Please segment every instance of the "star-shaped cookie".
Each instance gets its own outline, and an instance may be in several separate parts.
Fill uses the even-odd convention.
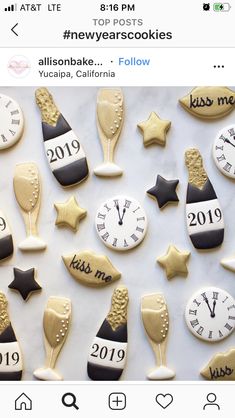
[[[187,264],[190,254],[190,252],[186,251],[179,251],[175,246],[171,245],[170,245],[165,255],[158,258],[157,260],[160,265],[165,269],[166,277],[167,275],[168,280],[178,275],[181,276],[186,277],[188,273]]]
[[[146,147],[154,143],[158,144],[162,146],[165,146],[166,142],[166,134],[169,129],[170,129],[171,123],[170,121],[160,119],[158,115],[154,112],[151,112],[150,116],[149,116],[148,120],[138,124],[138,127],[141,131],[143,135],[143,140],[145,148]]]
[[[159,174],[156,181],[156,185],[147,191],[148,194],[152,197],[156,199],[158,203],[158,205],[160,209],[166,206],[167,204],[180,201],[179,200],[176,192],[176,188],[179,182],[179,180],[167,180],[161,176]]]
[[[19,292],[25,301],[31,296],[32,292],[38,291],[42,289],[40,285],[36,282],[35,277],[35,270],[34,268],[24,271],[17,268],[13,268],[14,274],[14,280],[10,283],[8,287]]]
[[[87,212],[87,211],[80,207],[77,202],[75,197],[73,196],[64,203],[55,203],[54,205],[57,211],[57,216],[55,224],[58,226],[66,226],[70,228],[74,231],[78,230],[80,220],[84,218],[86,216]]]

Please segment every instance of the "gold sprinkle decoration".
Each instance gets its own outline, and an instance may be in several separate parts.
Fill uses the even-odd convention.
[[[118,286],[114,291],[112,298],[111,308],[107,318],[106,318],[113,330],[114,331],[115,331],[122,325],[126,324],[127,322],[127,309],[129,300],[127,287],[123,286]]]
[[[10,322],[7,310],[8,303],[6,297],[4,293],[0,292],[0,334],[2,334],[5,329],[10,325]]]
[[[203,160],[201,155],[198,149],[194,148],[190,149],[185,152],[185,163],[188,169],[189,173],[189,182],[192,186],[196,187],[201,190],[202,190],[204,186],[208,179],[208,178],[207,174],[203,166]]]
[[[55,127],[59,118],[60,114],[60,112],[55,104],[52,96],[48,90],[47,88],[38,88],[35,93],[36,101],[37,104],[41,112],[42,121],[54,127]]]

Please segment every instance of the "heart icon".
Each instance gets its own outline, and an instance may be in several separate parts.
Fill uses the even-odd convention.
[[[166,409],[173,401],[173,396],[171,394],[167,393],[168,394],[158,394],[156,397],[156,402],[164,409]]]

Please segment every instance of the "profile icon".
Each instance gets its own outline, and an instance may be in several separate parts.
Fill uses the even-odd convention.
[[[216,403],[217,397],[215,394],[216,393],[209,393],[206,398],[208,403],[207,403],[203,406],[203,410],[204,410],[208,407],[214,406],[218,409],[216,410],[220,410],[220,408],[219,404]]]

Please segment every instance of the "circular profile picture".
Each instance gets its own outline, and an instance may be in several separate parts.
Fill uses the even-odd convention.
[[[29,74],[31,66],[30,65],[30,61],[25,56],[21,55],[16,55],[12,57],[11,57],[8,63],[8,70],[11,75],[16,78],[23,78],[27,76]]]

